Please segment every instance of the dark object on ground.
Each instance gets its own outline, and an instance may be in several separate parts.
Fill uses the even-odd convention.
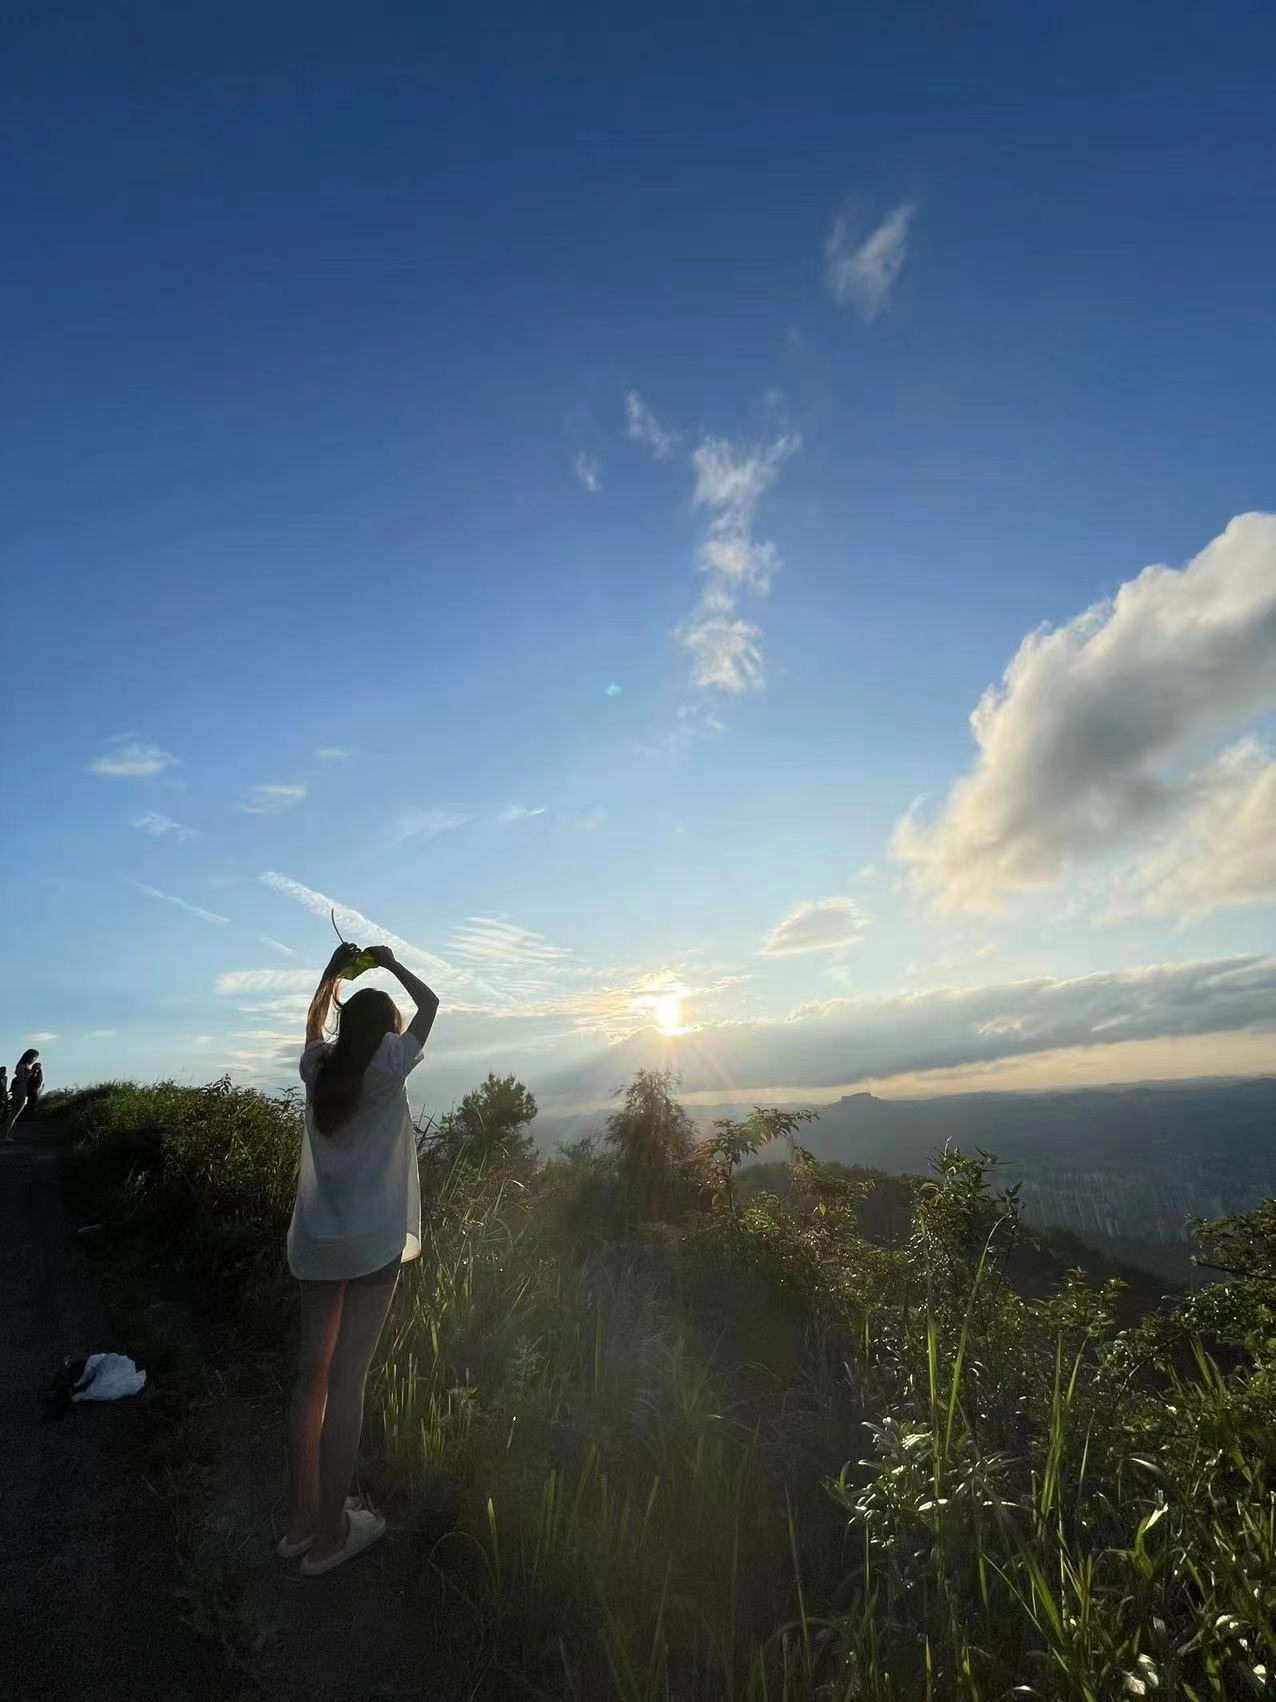
[[[57,1373],[46,1388],[43,1400],[42,1418],[46,1420],[62,1417],[72,1406],[72,1395],[84,1372],[86,1357],[65,1357]]]

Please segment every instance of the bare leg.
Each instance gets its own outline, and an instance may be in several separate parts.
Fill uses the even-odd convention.
[[[314,1558],[319,1559],[343,1545],[346,1529],[344,1502],[354,1470],[362,1424],[364,1392],[368,1371],[394,1292],[399,1267],[397,1261],[382,1272],[347,1283],[335,1348],[328,1369],[326,1410],[323,1421],[319,1460],[319,1491]]]
[[[329,1371],[342,1322],[345,1282],[309,1282],[299,1283],[301,1320],[299,1366],[289,1408],[290,1509],[287,1530],[288,1539],[295,1542],[315,1531],[318,1510],[321,1438],[328,1399]]]

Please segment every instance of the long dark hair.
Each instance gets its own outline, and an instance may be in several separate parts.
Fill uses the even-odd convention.
[[[356,993],[343,1005],[338,1005],[339,1026],[336,1044],[322,1063],[310,1101],[316,1126],[324,1135],[332,1135],[355,1109],[366,1069],[386,1034],[400,1032],[401,1018],[397,1005],[388,993],[372,988],[365,988]]]
[[[21,1069],[24,1065],[28,1065],[38,1058],[39,1054],[37,1048],[28,1048],[19,1059],[16,1068]]]

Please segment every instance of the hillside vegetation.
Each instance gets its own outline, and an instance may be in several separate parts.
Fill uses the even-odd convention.
[[[640,1074],[597,1134],[538,1164],[529,1133],[536,1104],[517,1081],[491,1078],[421,1138],[425,1252],[401,1282],[369,1394],[371,1431],[393,1485],[392,1522],[413,1533],[422,1598],[450,1661],[529,1696],[771,1702],[979,1698],[1233,1697],[1268,1694],[1276,1658],[1276,1205],[1200,1228],[1199,1247],[1228,1280],[1131,1320],[1116,1284],[1058,1271],[1058,1251],[1036,1255],[989,1158],[947,1150],[876,1214],[872,1178],[815,1163],[796,1116],[765,1110],[699,1138],[664,1077]],[[292,1202],[300,1106],[220,1082],[204,1089],[114,1083],[60,1100],[80,1145],[80,1179],[109,1223],[215,1290],[223,1309],[292,1330],[282,1242]],[[789,1164],[741,1183],[741,1162],[776,1138],[787,1143]]]

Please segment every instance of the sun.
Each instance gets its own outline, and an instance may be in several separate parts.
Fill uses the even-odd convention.
[[[693,990],[678,982],[662,978],[652,990],[639,993],[629,999],[629,1008],[635,1013],[641,1013],[642,1022],[653,1025],[659,1034],[666,1037],[682,1036],[693,1032],[697,1025],[691,1017],[685,1001]]]

